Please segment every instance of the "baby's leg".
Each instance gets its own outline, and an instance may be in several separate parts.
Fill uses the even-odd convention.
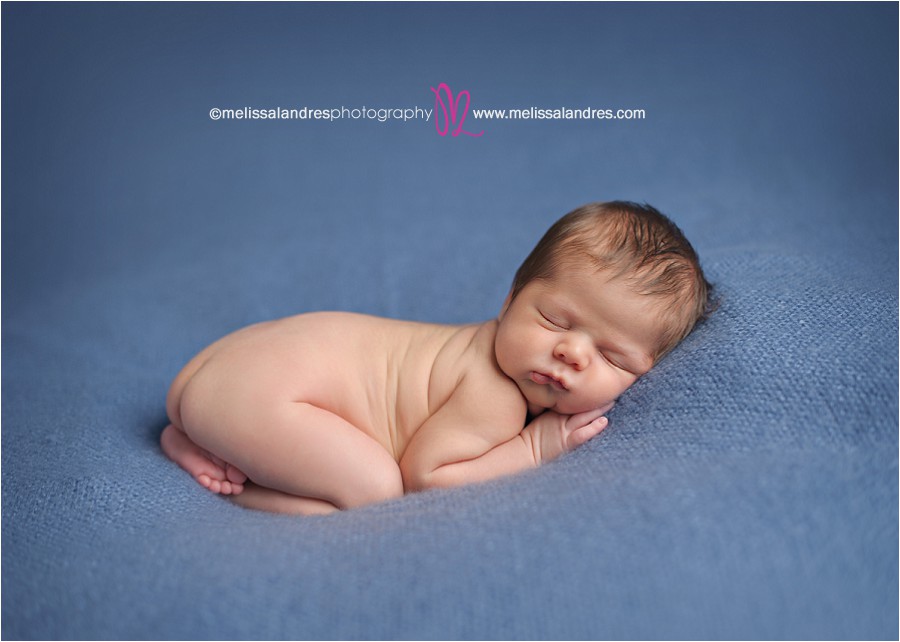
[[[192,441],[183,431],[172,423],[164,429],[160,439],[162,448],[166,455],[194,477],[202,486],[214,492],[226,495],[239,494],[243,491],[247,477],[243,472],[200,447]]]
[[[305,500],[320,500],[341,509],[350,508],[401,496],[403,492],[402,476],[396,461],[381,444],[339,416],[307,403],[286,401],[239,412],[191,418],[190,406],[181,408],[185,431],[194,443],[234,465],[257,485]],[[246,505],[253,507],[254,500],[248,497]],[[274,499],[269,494],[263,503]],[[257,490],[252,498],[261,497]]]
[[[277,513],[300,515],[325,515],[339,510],[334,504],[321,500],[297,496],[249,483],[241,494],[235,495],[231,498],[234,503],[246,508]]]

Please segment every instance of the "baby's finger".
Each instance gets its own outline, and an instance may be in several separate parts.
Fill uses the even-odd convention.
[[[604,408],[600,408],[592,410],[577,414],[571,416],[571,422],[572,420],[571,426],[585,426],[589,424],[602,416],[605,412]]]
[[[588,424],[577,429],[571,433],[567,441],[569,448],[577,448],[601,432],[607,427],[608,423],[607,418],[601,416]]]

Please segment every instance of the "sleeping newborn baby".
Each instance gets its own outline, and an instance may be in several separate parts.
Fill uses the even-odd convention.
[[[585,443],[608,425],[605,415],[617,397],[682,340],[706,312],[710,289],[693,248],[676,226],[654,208],[626,202],[588,204],[564,216],[550,228],[519,269],[498,318],[478,324],[455,326],[398,321],[348,313],[311,313],[249,326],[225,337],[198,353],[175,378],[166,400],[170,422],[161,435],[162,450],[207,489],[228,496],[244,507],[287,513],[320,514],[399,497],[406,492],[482,481],[535,467]]]

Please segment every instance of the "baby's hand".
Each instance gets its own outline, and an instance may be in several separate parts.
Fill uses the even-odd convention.
[[[562,415],[552,411],[546,411],[534,419],[524,430],[525,437],[530,437],[536,463],[540,464],[554,459],[578,447],[601,432],[608,424],[608,419],[603,415],[613,407],[614,402],[597,409],[573,415]]]

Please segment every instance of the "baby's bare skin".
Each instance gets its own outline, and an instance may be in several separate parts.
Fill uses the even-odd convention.
[[[315,313],[249,326],[216,342],[192,360],[173,383],[167,403],[170,418],[197,444],[218,459],[198,474],[207,476],[211,490],[241,491],[246,472],[253,479],[264,479],[271,461],[260,461],[238,435],[250,432],[250,440],[267,438],[266,412],[304,404],[333,415],[336,426],[323,426],[321,430],[356,430],[361,434],[355,445],[381,478],[392,463],[397,496],[403,492],[399,463],[414,432],[445,403],[463,373],[475,367],[485,386],[481,389],[503,409],[504,420],[486,427],[496,439],[506,441],[520,432],[525,420],[525,402],[515,385],[487,359],[476,358],[476,353],[489,350],[496,321],[467,326],[448,326],[413,323],[345,313]],[[320,441],[319,431],[301,421],[294,428],[296,441]],[[328,496],[332,504],[353,503],[351,497]],[[320,459],[340,459],[346,452],[335,453],[335,458],[322,451]],[[230,474],[223,462],[231,464],[240,472]],[[306,451],[317,452],[316,444],[303,444]],[[376,488],[385,482],[372,480]],[[198,471],[199,461],[190,463]]]
[[[404,450],[409,438],[450,392],[447,378],[459,374],[452,367],[479,326],[458,327],[412,323],[348,313],[323,312],[306,314],[248,326],[211,345],[188,364],[179,379],[191,382],[182,390],[176,381],[171,392],[173,406],[180,401],[182,413],[191,414],[191,403],[201,404],[205,414],[210,404],[222,407],[238,400],[233,396],[252,398],[253,410],[260,404],[285,401],[309,403],[342,417],[381,445],[397,461]],[[506,389],[516,387],[498,375],[495,382]]]
[[[652,318],[644,303],[612,281],[601,295],[585,297],[586,283],[570,273],[563,283],[530,283],[497,319],[474,325],[452,326],[398,321],[348,313],[313,313],[250,326],[221,339],[198,354],[173,381],[166,403],[171,423],[160,438],[164,451],[210,490],[231,495],[242,505],[281,512],[323,513],[398,497],[407,491],[479,481],[533,467],[585,442],[606,427],[605,413],[616,398],[653,364],[648,357],[658,329],[652,321],[635,321],[635,317]],[[528,411],[536,414],[550,408],[523,429]]]

